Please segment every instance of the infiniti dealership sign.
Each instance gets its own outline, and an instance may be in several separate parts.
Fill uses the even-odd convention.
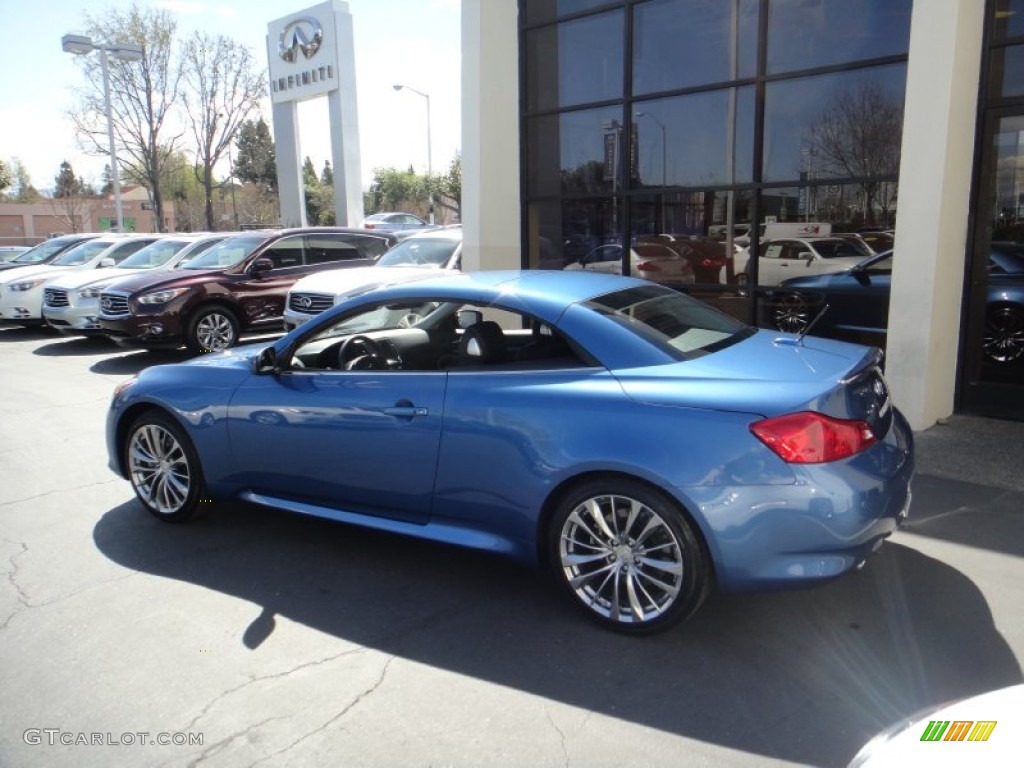
[[[300,101],[327,93],[338,88],[339,54],[331,3],[326,3],[270,23],[268,27],[268,58],[270,65],[270,89],[273,102]]]

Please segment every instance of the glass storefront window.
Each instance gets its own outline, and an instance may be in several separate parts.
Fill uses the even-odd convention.
[[[748,182],[752,181],[754,102],[754,87],[744,87],[634,103],[634,130],[636,134],[636,169],[640,186],[705,186]]]
[[[527,24],[543,23],[553,21],[558,18],[606,6],[620,4],[606,0],[531,0],[525,4],[525,16]]]
[[[527,120],[528,143],[532,150],[528,155],[528,191],[530,195],[575,194],[609,194],[621,186],[626,161],[623,155],[626,150],[620,107],[610,107],[599,109],[578,111],[534,118]]]
[[[538,111],[621,98],[623,91],[624,33],[625,11],[617,10],[560,23],[526,32],[526,98],[528,111]]]
[[[992,5],[994,17],[994,37],[997,41],[1015,37],[1024,36],[1024,0],[996,0]]]
[[[752,77],[756,73],[759,6],[757,0],[657,0],[636,6],[633,23],[633,93],[637,95]]]
[[[619,225],[622,218],[619,201],[611,197],[586,199],[533,202],[527,205],[527,231],[526,244],[528,269],[563,269],[584,263],[609,260],[603,246],[620,244]]]
[[[906,72],[905,63],[768,83],[766,87],[764,142],[764,181],[778,181],[823,178],[855,178],[897,175],[899,164]]]
[[[999,48],[994,48],[991,52],[991,61],[989,89],[993,97],[1018,97],[1024,95],[1024,46],[1016,45]]]
[[[774,0],[770,0],[768,21],[767,72],[773,74],[849,63],[860,60],[907,54],[912,0]]]

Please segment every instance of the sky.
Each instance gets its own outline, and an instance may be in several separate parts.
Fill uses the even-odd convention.
[[[434,174],[443,173],[461,147],[461,77],[460,0],[346,0],[353,20],[363,187],[370,183],[375,167],[413,168],[425,174],[427,163],[426,100],[407,90],[395,91],[392,84],[400,83],[430,95],[432,162]],[[51,190],[61,163],[68,159],[76,174],[99,186],[106,157],[86,154],[76,139],[73,126],[65,114],[76,101],[75,90],[86,83],[73,55],[61,51],[61,36],[85,30],[82,0],[47,0],[41,4],[19,0],[0,0],[0,29],[4,30],[4,57],[7,69],[0,106],[0,158],[8,163],[16,157],[28,171],[33,185],[40,190]],[[318,4],[315,0],[135,0],[140,6],[166,10],[177,18],[179,35],[184,39],[195,29],[226,36],[248,46],[265,68],[267,23]],[[299,104],[301,156],[309,156],[318,172],[330,157],[327,99],[321,98]],[[100,17],[106,9],[131,7],[132,0],[99,0],[88,4],[89,14]],[[261,112],[273,131],[269,97]],[[228,173],[226,161],[220,171]]]

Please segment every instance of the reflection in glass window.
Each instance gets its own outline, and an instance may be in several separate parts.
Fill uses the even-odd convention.
[[[610,107],[601,109],[579,111],[529,119],[527,126],[529,147],[528,158],[528,182],[530,195],[565,194],[607,194],[621,184],[623,142],[620,107]]]
[[[1024,95],[1024,46],[1017,45],[1000,48],[994,48],[991,52],[990,85],[990,95],[996,97],[1016,97]]]
[[[775,187],[764,190],[761,199],[761,215],[767,221],[775,222],[771,229],[784,231],[799,223],[803,231],[786,233],[801,236],[822,236],[831,233],[858,233],[873,251],[878,252],[892,247],[893,237],[886,233],[895,226],[898,182],[894,180],[843,184],[809,184],[790,187]],[[779,237],[769,231],[767,237]]]
[[[898,64],[769,83],[766,88],[764,143],[764,180],[768,181],[813,178],[867,177],[898,174],[906,71],[905,64]]]
[[[624,11],[616,11],[574,20],[526,32],[526,88],[527,110],[534,111],[620,98],[623,92]]]
[[[552,21],[558,18],[604,6],[617,4],[613,0],[610,4],[608,0],[532,0],[525,4],[525,10],[526,20],[528,24],[540,23]]]
[[[994,15],[994,38],[1000,40],[1013,37],[1024,36],[1024,0],[996,0],[991,5]]]
[[[754,90],[751,86],[737,89],[726,89],[646,102],[635,102],[635,130],[637,138],[637,170],[641,184],[645,186],[702,186],[748,182],[752,180],[754,103]]]
[[[528,227],[527,248],[529,269],[560,269],[577,262],[602,245],[619,242],[617,231],[621,216],[615,198],[574,199],[545,202],[530,202],[527,209]]]
[[[754,76],[757,58],[758,0],[658,0],[636,6],[634,15],[633,94],[649,93],[727,81]]]
[[[908,54],[911,0],[771,0],[769,7],[767,52],[767,70],[771,74],[828,66],[881,57]]]

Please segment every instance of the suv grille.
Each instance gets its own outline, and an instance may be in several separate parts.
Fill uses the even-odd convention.
[[[289,308],[293,311],[311,315],[318,314],[331,308],[334,306],[334,295],[302,293],[294,293],[290,295],[289,304]]]
[[[128,297],[106,293],[101,293],[100,302],[101,313],[108,316],[125,315],[129,314]]]
[[[50,307],[69,307],[69,302],[67,291],[50,288],[44,289],[44,305]]]

